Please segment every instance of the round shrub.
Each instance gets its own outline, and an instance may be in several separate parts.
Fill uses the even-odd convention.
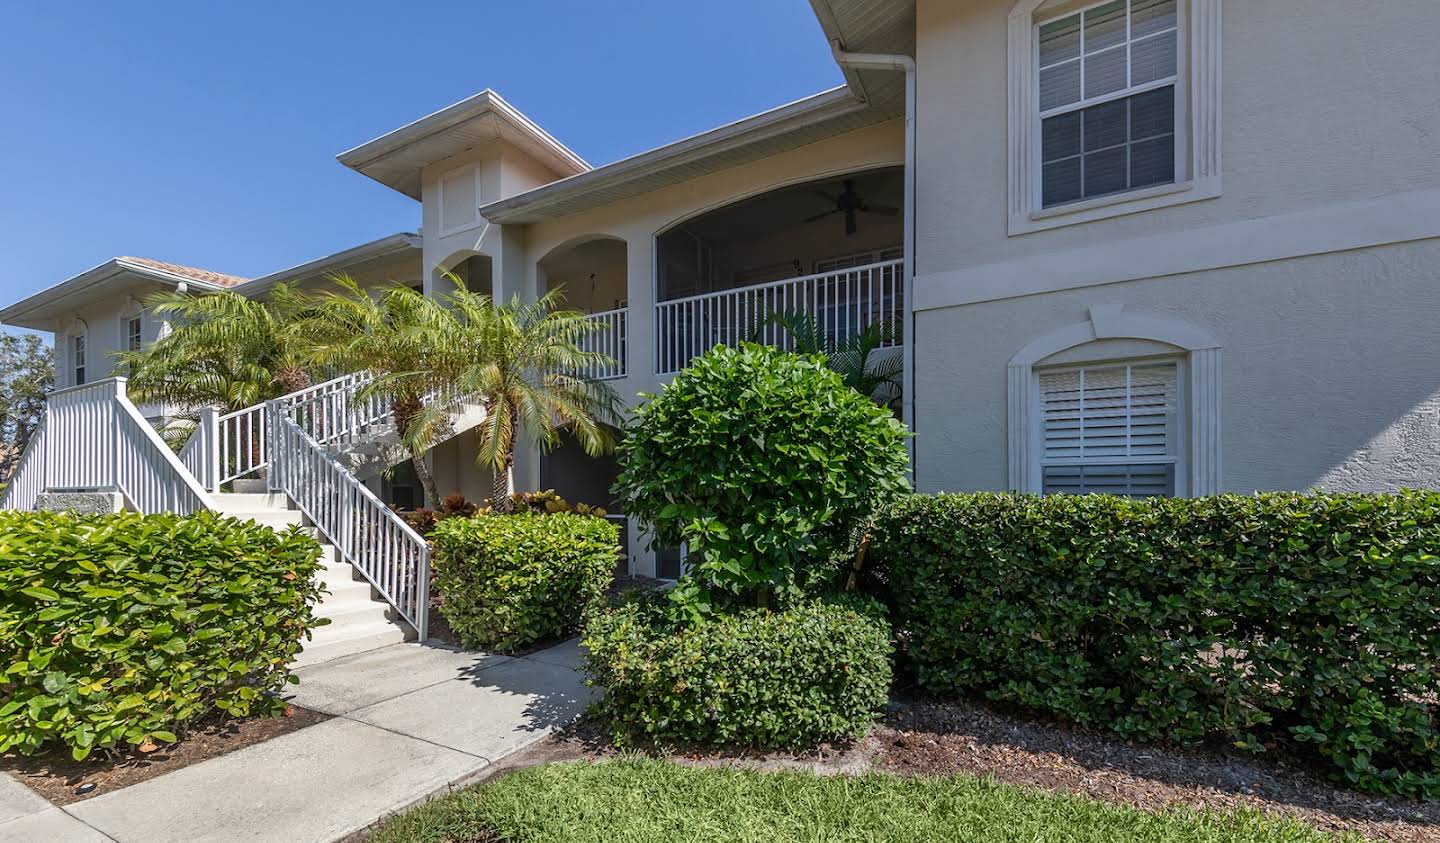
[[[78,761],[97,749],[175,741],[187,725],[218,708],[234,716],[283,713],[287,705],[275,694],[294,678],[287,668],[313,628],[327,622],[311,614],[321,590],[314,577],[320,566],[320,545],[297,529],[279,533],[251,522],[204,513],[193,516],[122,514],[86,517],[56,513],[0,512],[0,750],[32,754],[50,744],[65,744]]]
[[[767,346],[745,344],[738,348],[718,347],[695,361],[637,411],[619,451],[623,468],[617,486],[627,513],[651,524],[659,541],[672,547],[687,543],[694,574],[702,583],[736,594],[757,593],[763,599],[772,589],[798,585],[853,552],[861,529],[877,508],[907,489],[907,432],[892,413],[849,387],[820,357],[792,354]]]
[[[430,537],[435,546],[436,587],[443,599],[438,609],[465,646],[511,652],[576,631],[586,609],[601,600],[614,575],[619,553],[619,527],[603,518],[566,513],[548,514],[521,513],[510,515],[484,515],[440,521]]]
[[[800,602],[780,612],[754,609],[677,623],[672,620],[664,600],[652,594],[597,613],[587,622],[585,666],[592,684],[606,689],[595,710],[608,722],[618,743],[688,743],[766,747],[791,747],[860,737],[868,730],[887,701],[891,677],[889,627],[875,604],[857,599],[848,603]]]

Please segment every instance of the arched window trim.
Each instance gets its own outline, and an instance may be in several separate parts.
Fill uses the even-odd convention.
[[[1039,459],[1033,433],[1038,420],[1036,365],[1051,355],[1101,339],[1129,339],[1148,340],[1173,346],[1184,351],[1188,418],[1187,488],[1176,493],[1197,496],[1216,494],[1221,490],[1221,426],[1220,411],[1221,345],[1216,336],[1175,317],[1126,311],[1123,305],[1090,307],[1088,320],[1060,328],[1031,341],[1012,357],[1008,366],[1008,441],[1009,487],[1015,491],[1039,493]]]

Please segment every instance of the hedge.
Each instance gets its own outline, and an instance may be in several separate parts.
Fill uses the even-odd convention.
[[[508,515],[482,515],[442,520],[430,536],[435,548],[436,587],[442,599],[438,610],[467,647],[513,652],[578,630],[584,611],[601,600],[613,577],[619,553],[619,526],[599,517],[566,513],[542,515],[527,512]]]
[[[593,709],[609,725],[617,743],[737,745],[755,747],[799,747],[826,741],[858,738],[868,730],[887,701],[891,677],[889,626],[873,601],[798,603],[781,612],[754,609],[676,622],[663,595],[649,594],[595,614],[589,621],[583,640],[590,683],[606,690]]]
[[[1440,677],[1440,558],[1440,492],[1405,492],[1393,495],[1273,494],[1137,501],[1105,496],[940,495],[908,497],[880,519],[869,555],[869,579],[888,604],[919,686],[936,695],[972,694],[1048,713],[1133,738],[1191,744],[1218,740],[1256,753],[1269,748],[1315,759],[1361,789],[1440,797]]]
[[[189,723],[218,709],[235,716],[282,713],[287,705],[275,694],[294,678],[287,668],[312,629],[326,622],[311,614],[321,590],[313,576],[319,568],[320,545],[295,528],[284,533],[208,512],[193,516],[122,514],[91,517],[52,513],[0,512],[0,750],[32,754],[56,743],[68,746],[78,761],[97,749],[175,741]]]

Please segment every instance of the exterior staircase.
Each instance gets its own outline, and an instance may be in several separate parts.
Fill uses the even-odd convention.
[[[330,619],[330,624],[318,628],[292,666],[300,667],[368,651],[416,638],[416,632],[398,619],[395,611],[350,564],[340,561],[335,547],[325,542],[300,511],[292,507],[287,496],[280,493],[245,492],[212,494],[216,510],[227,515],[279,529],[295,525],[306,527],[322,544],[322,568],[317,575],[327,590],[316,610],[316,615]]]

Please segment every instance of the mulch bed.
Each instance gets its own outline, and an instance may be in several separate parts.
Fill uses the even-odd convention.
[[[1352,831],[1374,839],[1410,843],[1440,840],[1440,804],[1388,798],[1342,789],[1306,770],[1222,753],[1189,752],[1130,744],[1106,735],[1047,724],[969,704],[900,701],[893,703],[882,723],[866,738],[850,746],[824,746],[805,754],[681,750],[661,753],[678,763],[808,771],[823,774],[881,771],[901,775],[977,775],[1050,792],[1064,792],[1152,811],[1176,806],[1222,811],[1250,809],[1274,816],[1291,816],[1329,832]],[[556,761],[604,759],[618,754],[603,727],[588,718],[498,765],[494,772]]]
[[[162,745],[154,752],[142,753],[130,746],[107,755],[97,752],[84,761],[74,761],[67,749],[32,757],[9,754],[0,757],[0,769],[8,773],[54,804],[66,805],[116,790],[325,721],[330,715],[292,706],[288,716],[235,719],[221,713],[201,721],[175,745]],[[76,789],[92,782],[98,786],[82,795]]]

